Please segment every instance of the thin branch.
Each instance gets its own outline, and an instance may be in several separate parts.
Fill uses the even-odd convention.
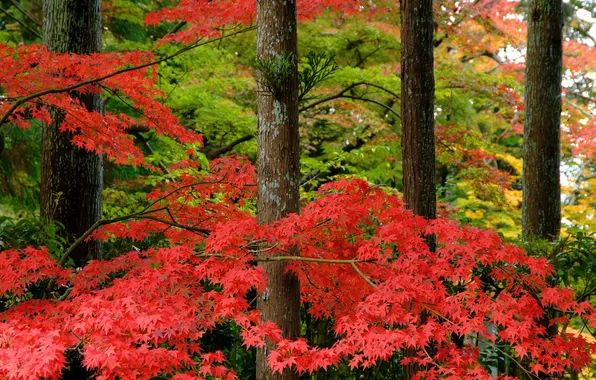
[[[250,260],[251,263],[266,262],[292,261],[305,262],[329,264],[350,265],[361,263],[374,263],[379,260],[373,259],[368,259],[364,260],[356,259],[330,259],[295,256],[288,255],[286,256],[276,256],[256,257]],[[197,257],[206,257],[229,258],[240,259],[239,257],[229,256],[216,253],[200,253]]]
[[[358,82],[350,85],[346,87],[337,93],[333,95],[320,99],[302,107],[299,109],[299,113],[315,107],[323,103],[333,100],[341,98],[345,98],[349,99],[367,101],[378,105],[386,109],[395,115],[399,118],[401,118],[400,114],[385,104],[376,100],[360,96],[346,95],[347,92],[359,86],[363,85],[377,88],[399,99],[399,95],[394,92],[379,85],[371,83],[365,82]]]
[[[147,210],[136,213],[114,218],[103,218],[97,221],[82,234],[67,250],[62,256],[58,262],[58,265],[63,266],[66,262],[70,256],[78,246],[84,242],[96,229],[102,226],[119,222],[131,219],[137,218],[145,214],[164,210],[163,208],[146,211]]]
[[[396,111],[392,108],[383,103],[373,99],[361,97],[346,95],[341,96],[344,98],[356,100],[360,100],[370,102],[378,105],[384,108],[388,111],[392,113],[397,117],[401,119],[401,115]]]
[[[166,35],[172,34],[177,32],[188,23],[185,21],[181,21],[173,27]]]
[[[585,116],[589,118],[591,118],[595,116],[593,115],[566,97],[563,98],[567,104],[579,111]]]
[[[13,0],[9,0],[10,3],[16,8],[24,15],[29,19],[35,23],[38,27],[41,27],[41,23],[30,13],[25,9],[21,7],[19,3],[17,1]]]
[[[478,54],[469,56],[465,56],[460,59],[461,62],[464,63],[483,56],[490,58],[496,62],[499,64],[497,65],[503,65],[504,63],[502,59],[496,53],[486,50]]]
[[[206,156],[210,161],[221,156],[229,152],[234,149],[238,145],[242,143],[249,141],[255,137],[253,134],[241,137],[227,145],[222,147],[217,148],[203,147],[198,150]]]
[[[62,301],[66,300],[71,293],[73,289],[72,287],[71,287],[67,289],[63,295],[58,298],[58,300]]]
[[[149,154],[154,155],[154,151],[150,144],[148,140],[143,137],[140,133],[133,133],[133,134],[145,147],[149,153]],[[162,171],[166,174],[170,175],[170,172],[164,163],[160,160],[158,160],[158,165]],[[171,178],[175,183],[175,178]]]
[[[175,222],[171,222],[167,220],[148,215],[141,215],[143,216],[138,216],[131,219],[142,219],[151,220],[165,224],[174,227],[190,231],[196,233],[201,236],[206,237],[210,234],[211,231],[203,228],[199,228],[185,225]]]
[[[378,288],[362,271],[358,268],[355,262],[352,262],[351,265],[356,272],[372,287],[376,289]]]
[[[43,38],[41,34],[27,25],[16,17],[11,14],[6,10],[4,8],[0,7],[0,11],[10,18],[15,21],[22,26],[41,39]]]
[[[589,102],[594,103],[596,104],[596,102],[595,98],[583,95],[583,94],[573,91],[568,91],[567,94]]]
[[[100,77],[86,80],[70,86],[54,89],[49,89],[45,90],[25,96],[15,101],[15,102],[6,113],[4,113],[0,119],[0,127],[4,124],[12,113],[21,105],[32,100],[46,95],[67,92],[75,90],[84,86],[100,82],[121,74],[149,67],[166,61],[195,48],[218,41],[222,39],[230,37],[250,31],[255,30],[255,26],[251,26],[221,37],[211,39],[201,43],[200,40],[190,45],[186,46],[171,54],[164,57],[144,64],[115,71]]]
[[[250,261],[255,262],[264,262],[287,261],[314,262],[315,263],[338,264],[348,265],[352,265],[356,263],[367,263],[375,261],[373,260],[360,260],[354,259],[350,260],[334,259],[329,259],[317,258],[294,256],[272,256],[268,257],[259,257]]]

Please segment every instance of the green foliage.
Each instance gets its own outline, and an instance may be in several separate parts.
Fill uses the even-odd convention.
[[[260,58],[255,61],[255,66],[261,75],[262,86],[269,92],[274,95],[279,95],[284,89],[287,84],[287,82],[293,73],[296,57],[290,53],[284,53],[280,55],[272,55],[266,58],[260,59]]]
[[[39,218],[28,218],[16,219],[5,216],[0,216],[0,250],[9,249],[21,249],[29,246],[38,248],[43,246],[47,247],[49,252],[55,257],[58,258],[64,250],[67,245],[67,240],[60,236],[60,232],[63,228],[59,223],[50,221],[44,221]]]
[[[4,147],[0,152],[0,215],[12,215],[31,214],[38,208],[41,167],[41,127],[34,123],[29,130],[24,130],[9,125],[4,127],[2,132]]]
[[[299,69],[299,96],[298,100],[301,101],[305,99],[305,97],[314,87],[328,78],[338,69],[338,67],[335,61],[335,56],[336,55],[311,51],[306,55],[306,61]]]
[[[586,233],[582,231],[577,231],[561,239],[557,244],[553,245],[535,243],[539,248],[533,247],[533,250],[537,250],[548,253],[549,261],[554,265],[557,272],[555,278],[565,286],[574,287],[577,292],[576,297],[577,301],[592,301],[596,293],[596,235],[593,233]]]

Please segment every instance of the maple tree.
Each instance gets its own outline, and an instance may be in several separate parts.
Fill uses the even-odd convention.
[[[32,118],[48,121],[48,109],[61,109],[68,115],[62,129],[75,132],[74,143],[123,164],[134,164],[148,171],[145,179],[115,184],[139,203],[131,210],[115,209],[64,250],[29,248],[4,250],[0,255],[2,302],[0,373],[7,378],[58,378],[74,354],[82,356],[83,364],[101,378],[233,378],[238,373],[231,356],[207,346],[205,337],[231,323],[239,329],[244,347],[263,347],[267,339],[275,344],[267,359],[273,372],[287,369],[309,373],[339,365],[354,369],[378,366],[407,349],[414,353],[406,359],[397,355],[398,364],[414,363],[425,369],[424,378],[490,378],[493,374],[479,346],[494,347],[520,370],[561,375],[566,371],[577,372],[590,363],[595,346],[571,331],[549,336],[543,323],[545,311],[559,314],[553,323],[565,326],[575,320],[594,327],[594,313],[586,298],[575,301],[573,291],[550,284],[554,271],[545,258],[527,256],[521,248],[504,243],[495,232],[464,226],[443,217],[429,222],[407,211],[396,191],[357,179],[329,182],[342,172],[310,160],[305,169],[328,170],[329,179],[316,178],[300,215],[292,214],[270,225],[259,225],[256,214],[256,171],[247,158],[200,159],[202,138],[167,106],[169,87],[160,87],[160,75],[169,75],[167,68],[154,64],[182,58],[181,54],[251,27],[256,18],[254,4],[242,1],[179,2],[178,6],[149,14],[148,23],[185,21],[185,26],[168,36],[154,52],[105,53],[89,56],[55,54],[35,45],[2,45],[2,120],[29,129]],[[462,73],[465,66],[487,71],[496,59],[488,54],[501,44],[523,44],[516,28],[524,26],[520,19],[497,17],[496,12],[518,12],[516,2],[480,2],[436,8],[438,31],[435,51],[437,62],[438,161],[454,173],[444,177],[469,186],[481,201],[501,202],[513,193],[514,174],[492,163],[502,160],[518,166],[514,155],[462,121],[469,117],[504,126],[512,141],[518,133],[521,87],[513,78],[521,68],[513,64],[498,64],[508,77]],[[399,170],[373,169],[377,162],[396,166],[392,151],[373,147],[395,147],[391,128],[398,118],[385,107],[361,99],[376,99],[386,105],[399,98],[372,85],[376,83],[394,91],[400,84],[383,73],[398,71],[390,49],[380,58],[359,45],[354,50],[342,49],[337,62],[355,61],[357,68],[341,67],[327,84],[314,90],[321,97],[337,94],[357,80],[368,83],[328,102],[303,110],[303,119],[320,127],[341,127],[333,141],[309,128],[307,154],[316,159],[322,145],[343,153],[338,164],[380,183],[386,176],[399,183]],[[263,294],[267,278],[259,263],[283,261],[300,280],[301,303],[307,320],[326,321],[332,340],[319,345],[314,339],[287,339],[276,325],[262,320],[247,294]],[[357,2],[298,2],[300,20],[310,19],[326,7],[367,17],[350,19],[332,12],[305,26],[307,34],[335,33],[344,28],[348,39],[378,38],[379,45],[394,41],[399,32],[391,13],[362,13]],[[143,248],[108,260],[91,262],[78,272],[65,265],[74,249],[86,239],[125,240]],[[67,89],[116,97],[130,104],[137,112],[88,113]],[[163,135],[163,142],[177,147],[173,158],[143,152],[134,133],[150,133]],[[211,67],[204,67],[203,89],[232,97],[253,88],[243,83],[211,81]],[[479,110],[470,110],[466,91],[478,91]],[[422,236],[436,234],[437,250],[431,253]],[[584,71],[579,55],[568,65]],[[242,63],[230,68],[227,76],[246,69]],[[208,131],[210,139],[221,138],[217,131]],[[116,1],[107,5],[121,8],[123,2]],[[185,99],[173,97],[174,104],[182,104]],[[344,150],[346,135],[352,144]],[[187,44],[174,47],[169,42]]]
[[[489,378],[487,372],[477,361],[478,353],[470,346],[456,347],[451,336],[477,334],[478,339],[508,342],[520,357],[530,356],[533,369],[556,373],[567,367],[577,370],[590,362],[593,348],[583,337],[565,333],[548,340],[538,323],[549,306],[593,321],[593,309],[585,302],[578,305],[569,290],[550,287],[546,281],[553,271],[545,259],[528,257],[521,249],[503,243],[494,232],[462,227],[444,219],[429,221],[411,214],[396,195],[358,180],[338,182],[322,187],[319,199],[305,207],[301,215],[293,214],[272,225],[261,226],[236,203],[210,203],[213,192],[234,200],[242,191],[253,192],[254,172],[240,180],[230,173],[230,164],[239,172],[251,172],[248,162],[216,162],[214,173],[184,176],[184,183],[167,185],[150,195],[154,205],[136,216],[139,221],[111,224],[94,233],[97,238],[126,233],[139,239],[163,228],[160,218],[166,218],[165,206],[183,223],[184,214],[195,223],[165,231],[174,247],[130,253],[113,260],[92,262],[78,274],[60,267],[44,250],[4,251],[2,257],[5,264],[3,290],[19,296],[33,283],[52,278],[56,299],[22,301],[4,312],[1,370],[5,376],[19,378],[58,377],[65,364],[65,351],[70,348],[82,351],[84,364],[106,378],[145,378],[180,371],[174,378],[233,377],[233,370],[227,367],[221,353],[202,352],[197,339],[229,318],[240,325],[245,346],[261,346],[267,337],[278,344],[267,360],[274,371],[293,366],[300,372],[328,367],[347,357],[351,366],[370,366],[405,347],[414,348],[418,354],[410,359],[427,366],[426,377]],[[333,316],[338,339],[331,348],[311,347],[306,341],[282,339],[276,326],[261,322],[258,313],[249,307],[245,292],[254,287],[261,291],[265,285],[264,273],[254,262],[287,259],[291,270],[302,279],[301,297],[314,317]],[[430,251],[420,233],[435,233],[438,237],[437,253]],[[189,197],[202,197],[201,208],[188,207]],[[301,258],[276,256],[299,247]],[[487,322],[500,327],[497,334],[488,332]],[[423,310],[430,314],[423,323],[418,318]],[[196,217],[197,209],[203,209],[207,217]],[[429,353],[425,347],[432,343],[437,352]]]

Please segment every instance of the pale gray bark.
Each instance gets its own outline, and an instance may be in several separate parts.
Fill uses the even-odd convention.
[[[299,212],[300,203],[299,182],[300,178],[298,116],[297,32],[296,7],[296,0],[258,0],[257,5],[257,56],[259,60],[288,59],[291,66],[290,74],[284,81],[280,91],[271,92],[262,75],[258,76],[258,129],[257,146],[258,223],[267,224],[280,219],[289,214]],[[270,262],[263,264],[268,280],[267,291],[259,297],[258,306],[261,311],[263,319],[275,322],[280,328],[284,337],[295,338],[300,335],[300,290],[298,278],[294,275],[285,273],[286,262]],[[267,365],[266,357],[272,346],[268,344],[267,348],[257,350],[257,379],[298,379],[297,373],[288,369],[282,374],[273,374]]]

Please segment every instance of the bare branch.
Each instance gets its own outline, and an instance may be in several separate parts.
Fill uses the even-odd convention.
[[[207,147],[203,147],[198,150],[205,155],[210,160],[220,157],[234,149],[238,145],[242,143],[249,141],[254,138],[254,135],[246,135],[235,140],[229,144],[223,147],[215,148]]]
[[[33,22],[39,27],[41,27],[41,23],[30,13],[25,9],[21,7],[19,3],[17,1],[13,0],[9,0],[10,3],[16,8],[25,16]]]
[[[22,21],[8,12],[8,11],[1,7],[0,6],[0,11],[10,18],[15,21],[29,31],[34,34],[39,38],[41,39],[43,38],[40,33],[33,29],[27,25]]]
[[[395,115],[399,118],[401,118],[400,114],[385,104],[376,100],[368,98],[362,96],[346,95],[347,92],[361,85],[373,87],[381,90],[389,94],[398,99],[401,97],[394,92],[382,86],[375,84],[367,82],[358,82],[350,85],[346,87],[334,95],[320,99],[302,107],[299,109],[299,113],[315,107],[323,103],[340,98],[344,98],[356,100],[360,100],[370,102],[378,105],[386,109]]]
[[[355,262],[352,262],[351,265],[358,274],[371,286],[376,289],[377,289],[377,286],[360,270],[357,266]]]

